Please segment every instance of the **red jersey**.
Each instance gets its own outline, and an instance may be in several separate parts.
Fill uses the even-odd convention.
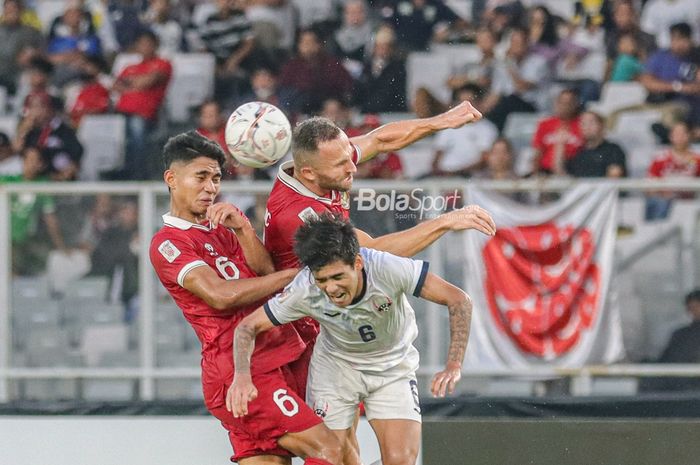
[[[117,79],[120,80],[128,80],[130,77],[146,75],[155,72],[159,72],[166,75],[166,79],[156,85],[146,89],[130,90],[124,91],[121,95],[116,105],[116,110],[119,112],[138,115],[146,119],[152,120],[156,119],[160,107],[165,97],[168,84],[172,75],[172,67],[169,61],[155,57],[127,67],[120,74]]]
[[[246,316],[262,305],[266,299],[252,305],[227,312],[215,309],[183,287],[185,278],[188,272],[199,266],[208,266],[224,279],[229,280],[257,277],[256,273],[247,265],[242,248],[233,232],[221,225],[212,230],[208,224],[194,224],[182,219],[165,214],[163,218],[165,226],[153,236],[150,248],[150,258],[157,275],[195,331],[202,345],[202,381],[207,405],[220,405],[225,398],[224,384],[229,384],[233,378],[233,363],[232,340],[235,327]],[[283,325],[261,334],[257,337],[251,368],[252,373],[265,373],[280,367],[298,358],[306,347],[292,325]]]
[[[649,168],[648,173],[650,177],[700,177],[700,155],[693,153],[694,157],[688,160],[685,160],[675,156],[672,150],[668,149],[657,156],[653,161]]]
[[[551,117],[543,120],[539,123],[533,138],[532,146],[536,149],[541,151],[540,168],[544,170],[552,171],[554,168],[555,145],[561,136],[560,131],[564,122],[558,117]],[[564,152],[565,159],[573,158],[577,153],[584,143],[579,124],[579,118],[577,117],[569,123],[564,135],[565,139]]]
[[[282,164],[279,169],[278,175],[268,199],[265,217],[264,240],[265,246],[270,253],[277,270],[300,267],[300,263],[293,250],[295,233],[307,218],[328,211],[340,214],[345,218],[349,218],[349,194],[336,191],[331,191],[329,196],[325,197],[318,196],[307,188],[293,176],[293,161],[289,161]],[[359,158],[359,148],[355,145],[354,164]]]
[[[105,113],[109,110],[110,102],[110,96],[108,90],[98,82],[94,82],[88,84],[81,89],[75,102],[70,112],[71,120],[74,126],[77,126],[84,115],[89,114],[96,114]]]

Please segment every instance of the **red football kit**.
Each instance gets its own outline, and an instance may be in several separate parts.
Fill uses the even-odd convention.
[[[318,196],[293,177],[293,161],[287,161],[280,166],[277,178],[268,199],[265,218],[264,243],[272,258],[277,270],[302,267],[293,249],[295,233],[307,218],[314,217],[323,212],[331,212],[342,215],[343,218],[349,218],[349,194],[332,190],[327,197]],[[306,344],[306,350],[290,367],[295,376],[300,395],[305,396],[308,367],[314,344],[319,331],[319,324],[314,320],[308,317],[291,323]],[[359,147],[354,146],[353,162],[357,163],[361,157]]]
[[[153,236],[150,247],[150,259],[160,280],[173,298],[196,333],[202,345],[202,383],[205,402],[209,411],[220,420],[228,432],[234,451],[233,460],[265,454],[291,456],[289,452],[277,446],[277,439],[288,432],[300,432],[322,422],[296,393],[299,389],[287,365],[301,356],[305,349],[305,344],[291,325],[276,327],[258,336],[251,363],[253,381],[259,392],[258,398],[250,403],[248,416],[236,418],[226,410],[225,397],[234,375],[232,341],[235,327],[246,316],[262,305],[267,298],[246,307],[224,311],[217,310],[183,287],[186,274],[199,266],[210,266],[222,279],[231,280],[257,277],[256,273],[247,265],[242,248],[233,232],[222,226],[211,229],[209,223],[196,224],[167,214],[163,216],[165,226]]]

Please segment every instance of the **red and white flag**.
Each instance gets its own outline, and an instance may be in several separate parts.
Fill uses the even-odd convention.
[[[467,265],[465,288],[474,301],[471,335],[464,368],[520,368],[536,366],[578,367],[589,364],[604,364],[619,360],[624,354],[619,314],[615,299],[611,298],[611,286],[616,228],[615,211],[617,189],[587,185],[580,185],[562,195],[561,200],[542,206],[530,206],[517,203],[504,196],[470,187],[467,192],[468,203],[479,205],[491,213],[499,230],[493,238],[477,234],[465,234]]]

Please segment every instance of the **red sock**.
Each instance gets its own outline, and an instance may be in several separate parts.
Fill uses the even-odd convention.
[[[331,463],[323,459],[317,458],[307,458],[304,463],[304,465],[332,465]]]

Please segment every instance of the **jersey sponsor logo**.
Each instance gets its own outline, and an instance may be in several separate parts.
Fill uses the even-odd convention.
[[[389,310],[393,303],[392,299],[385,296],[380,298],[372,300],[372,304],[376,312],[382,313]]]
[[[158,250],[169,263],[173,263],[174,261],[181,253],[177,247],[169,240],[165,240],[158,248]]]
[[[212,245],[208,243],[205,243],[205,248],[208,252],[210,256],[217,256],[219,255],[214,249]]]
[[[298,216],[302,221],[306,223],[308,220],[313,219],[317,219],[318,215],[312,207],[308,207],[304,209],[298,214]]]

